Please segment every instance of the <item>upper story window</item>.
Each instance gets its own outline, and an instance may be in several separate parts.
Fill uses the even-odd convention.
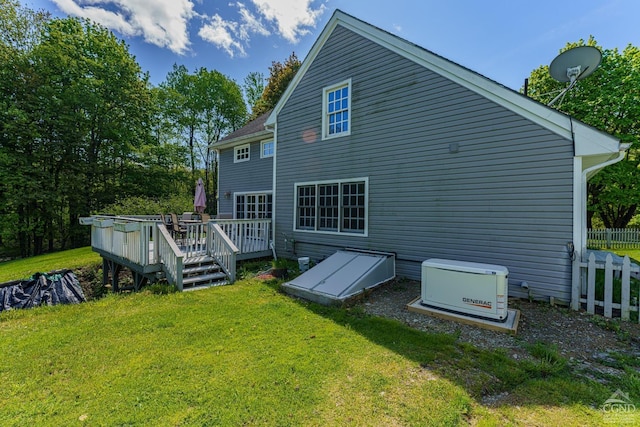
[[[250,159],[250,144],[234,147],[234,163],[249,161]]]
[[[351,112],[351,79],[323,89],[323,139],[341,136],[349,135],[351,128],[350,122]]]
[[[261,158],[264,158],[273,157],[274,153],[274,143],[273,139],[268,141],[262,141],[261,144]]]

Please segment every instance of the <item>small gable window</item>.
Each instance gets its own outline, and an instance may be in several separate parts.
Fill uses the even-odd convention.
[[[264,158],[273,157],[274,153],[274,142],[275,141],[271,140],[269,141],[265,141],[261,142],[261,158]]]
[[[248,144],[244,145],[238,146],[234,148],[234,163],[244,162],[250,160],[250,146],[251,145]]]
[[[351,79],[323,89],[323,139],[331,138],[341,136],[349,135],[351,128],[350,120],[351,114]]]

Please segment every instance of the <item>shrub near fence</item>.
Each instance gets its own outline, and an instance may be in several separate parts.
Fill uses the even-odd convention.
[[[606,228],[604,229],[587,229],[587,243],[588,247],[593,248],[620,249],[640,249],[640,229],[633,228],[615,229]]]

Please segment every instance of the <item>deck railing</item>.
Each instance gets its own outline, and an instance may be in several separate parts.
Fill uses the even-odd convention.
[[[265,252],[270,250],[271,232],[271,219],[248,219],[244,220],[240,219],[232,220],[214,220],[224,232],[233,242],[242,254],[249,253]]]
[[[157,241],[158,255],[164,266],[165,273],[167,277],[168,282],[174,285],[177,289],[182,290],[183,288],[183,262],[184,256],[166,228],[163,224],[158,224],[158,237]]]
[[[102,218],[98,217],[96,218],[87,218],[86,225],[91,225],[91,244],[93,248],[107,252],[111,252],[113,244],[113,230],[114,218]]]
[[[239,250],[223,230],[220,225],[212,222],[208,224],[207,246],[210,250],[210,255],[214,257],[220,266],[228,276],[231,283],[235,282],[236,270],[236,257],[239,251]]]
[[[152,242],[157,239],[157,230],[155,221],[136,219],[138,218],[116,217],[108,217],[98,216],[93,219],[93,224],[91,233],[92,247],[112,254],[142,266],[154,264],[158,262],[157,253],[153,250],[153,246]]]
[[[193,257],[200,256],[207,253],[206,239],[208,232],[207,223],[188,223],[184,226],[186,230],[184,235],[179,237],[178,240],[181,244],[182,251],[187,259]]]
[[[116,256],[143,267],[163,264],[162,269],[165,273],[169,282],[182,290],[183,264],[187,259],[207,255],[213,256],[232,282],[236,280],[236,260],[264,256],[271,251],[271,219],[251,220],[212,220],[207,223],[183,222],[186,231],[183,235],[172,236],[158,216],[144,216],[132,217],[100,215],[81,219],[81,224],[92,225],[91,236],[91,244],[94,249]]]

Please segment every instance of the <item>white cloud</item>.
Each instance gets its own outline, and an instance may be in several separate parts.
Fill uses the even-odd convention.
[[[267,36],[272,35],[265,27],[260,19],[256,17],[241,3],[236,3],[240,9],[241,19],[240,32],[239,34],[241,39],[248,41],[251,33],[255,33],[263,36]]]
[[[255,36],[267,37],[275,34],[292,43],[297,43],[301,37],[309,33],[325,10],[325,5],[321,4],[317,7],[312,6],[315,0],[250,0],[247,4],[237,1],[224,5],[214,5],[217,12],[212,16],[195,12],[194,2],[202,9],[212,6],[200,0],[52,0],[64,13],[93,20],[127,37],[141,36],[148,42],[180,54],[188,52],[191,46],[188,28],[192,18],[199,18],[204,21],[197,34],[203,39],[222,49],[230,56],[246,56],[246,51]],[[236,13],[234,20],[228,16],[232,12]]]
[[[246,53],[242,44],[234,39],[235,34],[238,32],[238,27],[237,23],[224,20],[217,14],[212,17],[209,22],[200,29],[198,34],[202,39],[212,43],[225,50],[230,57],[234,57],[236,52],[241,56],[245,56]]]
[[[214,15],[199,31],[199,36],[223,49],[232,57],[237,54],[244,56],[253,35],[270,36],[272,32],[265,26],[264,19],[273,24],[275,33],[292,43],[296,43],[302,35],[309,33],[309,27],[314,27],[317,21],[325,9],[324,4],[316,9],[310,8],[311,0],[251,0],[256,10],[254,14],[244,3],[238,2],[229,4],[230,7],[236,7],[239,12],[239,21],[224,20],[219,14]]]
[[[209,18],[209,22],[205,23],[198,33],[203,40],[210,42],[226,51],[229,56],[233,57],[237,54],[240,56],[246,56],[245,45],[248,45],[253,34],[264,36],[272,35],[263,24],[260,18],[255,16],[243,3],[238,2],[229,6],[235,6],[239,9],[240,17],[240,22],[227,21],[217,14]]]
[[[179,54],[183,54],[188,51],[190,45],[187,27],[189,21],[195,14],[191,0],[52,0],[61,10],[69,15],[81,17],[90,19],[126,36],[136,36],[141,35],[148,42],[162,47],[166,47]]]
[[[273,22],[277,26],[278,32],[281,36],[292,43],[297,43],[300,37],[309,33],[309,27],[315,27],[316,22],[325,10],[325,6],[321,5],[316,10],[311,7],[312,0],[251,0],[253,4],[257,7],[260,13],[268,20]]]

